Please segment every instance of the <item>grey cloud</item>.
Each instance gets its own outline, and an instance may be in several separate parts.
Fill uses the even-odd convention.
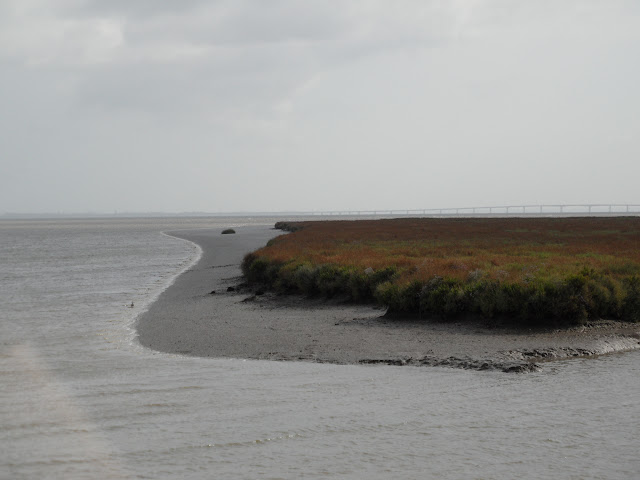
[[[0,46],[0,167],[0,205],[9,210],[88,209],[248,210],[335,208],[404,208],[511,202],[632,201],[637,195],[636,178],[640,175],[636,86],[640,81],[640,25],[637,2],[584,0],[580,2],[485,0],[387,2],[382,0],[314,1],[203,1],[43,0],[30,10],[10,8],[21,0],[0,3]],[[179,191],[167,202],[166,191]],[[111,185],[126,185],[114,193]]]
[[[413,17],[407,13],[380,15],[384,7],[377,3],[342,2],[338,4],[323,2],[241,2],[200,3],[197,9],[186,8],[175,16],[159,15],[125,21],[125,48],[114,61],[83,75],[78,94],[82,101],[100,103],[105,107],[170,110],[174,108],[247,109],[259,113],[284,100],[315,76],[330,71],[367,56],[395,49],[413,49],[435,42],[450,21],[452,13],[448,10],[435,8],[436,2],[424,2]],[[430,13],[434,15],[424,26],[420,20]],[[176,58],[171,58],[172,48],[177,50]],[[190,47],[195,53],[192,58],[188,54]],[[188,53],[180,55],[180,48]]]
[[[285,66],[279,69],[268,68],[262,64],[259,53],[237,59],[194,64],[190,63],[164,64],[130,64],[114,69],[95,70],[90,74],[84,76],[76,92],[78,103],[88,105],[97,105],[102,108],[131,109],[154,113],[169,112],[209,111],[213,115],[224,116],[231,110],[252,108],[259,111],[258,107],[266,108],[270,103],[284,96],[302,80],[299,72]]]
[[[200,6],[221,3],[214,0],[111,0],[106,1],[102,0],[85,0],[79,3],[67,6],[63,11],[67,14],[83,16],[108,15],[128,16],[135,19],[147,18],[159,15],[167,15],[184,13],[195,9]]]
[[[214,45],[240,45],[326,38],[347,25],[342,25],[340,7],[317,1],[301,2],[292,2],[284,0],[275,0],[267,2],[255,2],[247,0],[219,1],[192,0],[185,2],[131,1],[89,2],[78,8],[64,10],[69,16],[119,18],[125,21],[127,38],[134,44],[158,39]]]

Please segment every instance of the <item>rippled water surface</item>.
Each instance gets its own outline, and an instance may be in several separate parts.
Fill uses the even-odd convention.
[[[518,375],[437,368],[372,366],[342,366],[305,363],[203,359],[163,354],[144,349],[135,342],[133,319],[199,254],[196,246],[160,233],[181,228],[220,228],[245,224],[273,224],[271,219],[167,219],[0,221],[0,478],[479,478],[637,478],[640,468],[638,432],[640,428],[640,352],[548,364],[541,373]]]

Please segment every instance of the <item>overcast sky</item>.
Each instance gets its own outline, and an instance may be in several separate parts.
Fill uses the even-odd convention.
[[[640,3],[636,0],[401,0],[0,0],[0,212],[257,211],[420,208],[545,203],[640,203]]]

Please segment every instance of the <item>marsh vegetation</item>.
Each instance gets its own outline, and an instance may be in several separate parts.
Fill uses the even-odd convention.
[[[263,284],[280,292],[292,292],[329,297],[340,296],[357,302],[377,302],[388,307],[390,312],[405,313],[446,320],[470,313],[508,321],[514,324],[574,324],[597,318],[604,318],[640,321],[640,217],[590,218],[499,218],[411,219],[301,222],[278,225],[292,232],[273,239],[265,247],[245,256],[242,268],[248,282]]]

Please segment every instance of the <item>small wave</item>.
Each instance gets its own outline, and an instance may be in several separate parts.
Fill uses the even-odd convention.
[[[303,434],[294,433],[292,434],[279,434],[267,437],[250,440],[239,442],[229,442],[205,444],[185,446],[172,448],[166,451],[166,453],[175,453],[181,451],[205,448],[224,448],[243,447],[266,444],[274,442],[291,440],[301,438],[306,438]]]

